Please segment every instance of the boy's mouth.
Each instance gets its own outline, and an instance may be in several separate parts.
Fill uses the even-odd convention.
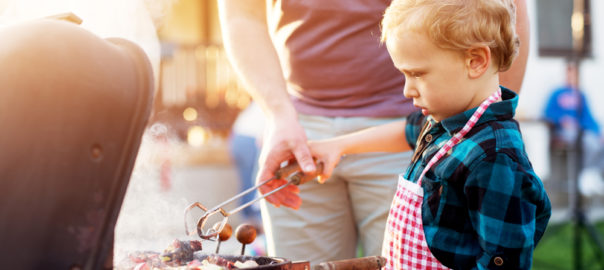
[[[425,116],[427,116],[429,113],[428,109],[424,107],[414,104],[415,107],[421,110],[422,114]]]

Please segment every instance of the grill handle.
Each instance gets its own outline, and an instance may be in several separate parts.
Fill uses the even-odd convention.
[[[313,270],[368,270],[381,269],[385,265],[386,261],[385,257],[377,256],[370,256],[368,257],[356,258],[343,260],[320,263],[320,264],[313,267]]]

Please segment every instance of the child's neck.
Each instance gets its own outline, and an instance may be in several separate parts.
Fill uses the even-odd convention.
[[[474,82],[473,88],[476,89],[476,94],[473,100],[472,104],[472,108],[477,107],[486,99],[496,91],[499,89],[499,77],[498,73],[495,73],[491,76],[485,76],[488,74],[485,74]],[[500,97],[497,101],[501,101]]]

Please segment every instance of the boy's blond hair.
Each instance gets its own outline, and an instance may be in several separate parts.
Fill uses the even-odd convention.
[[[394,0],[386,10],[382,22],[382,34],[381,39],[384,43],[390,36],[399,34],[404,36],[405,32],[399,30],[408,30],[426,33],[436,46],[445,49],[464,51],[476,46],[486,46],[490,48],[493,61],[500,71],[508,70],[517,53],[519,43],[515,28],[515,6],[512,0]]]

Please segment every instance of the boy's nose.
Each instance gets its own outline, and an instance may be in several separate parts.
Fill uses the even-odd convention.
[[[418,92],[417,91],[414,85],[415,84],[410,81],[412,80],[406,80],[404,87],[404,95],[406,98],[410,98],[417,97]]]

